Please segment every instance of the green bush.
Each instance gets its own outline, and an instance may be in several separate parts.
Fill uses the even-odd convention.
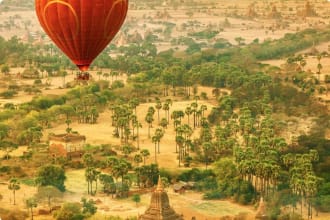
[[[121,81],[117,80],[113,82],[111,86],[112,89],[123,88],[125,86],[123,82]]]
[[[15,94],[16,96],[17,92],[18,91],[12,90],[8,90],[6,91],[5,91],[1,93],[0,92],[0,96],[6,99],[8,99],[14,97]]]
[[[75,169],[80,169],[84,168],[84,164],[80,161],[70,161],[68,164],[69,167]]]
[[[317,199],[319,203],[318,206],[319,204],[319,210],[323,212],[330,212],[330,195],[324,195],[326,196],[321,196]]]
[[[11,167],[9,166],[1,166],[0,169],[0,173],[5,173],[9,174],[11,170]]]
[[[184,181],[193,181],[197,182],[202,180],[206,178],[207,177],[212,176],[214,177],[215,175],[212,170],[201,170],[197,168],[194,168],[187,171],[182,172],[178,177],[179,180]]]
[[[68,220],[66,219],[75,220],[82,220],[86,217],[82,213],[80,204],[76,203],[65,203],[61,208],[61,209],[54,213],[54,218],[55,216],[56,220]]]
[[[37,79],[35,80],[34,81],[34,85],[41,85],[42,84],[42,80],[41,79]]]
[[[215,191],[206,192],[203,197],[203,198],[208,200],[217,199],[222,199],[227,197],[228,196],[224,195],[222,191],[218,190],[213,190]]]
[[[296,213],[292,213],[288,214],[290,213],[284,213],[286,214],[279,215],[277,218],[277,220],[301,220],[304,218],[300,217],[302,216]]]

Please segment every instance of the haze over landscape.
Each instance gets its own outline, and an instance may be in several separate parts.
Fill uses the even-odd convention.
[[[330,2],[326,0],[163,0],[117,0],[0,0],[0,220],[35,219],[39,220],[104,219],[114,220],[129,219],[242,220],[267,219],[271,220],[330,219]]]

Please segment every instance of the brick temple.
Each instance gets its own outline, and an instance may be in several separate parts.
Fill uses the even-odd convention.
[[[158,183],[156,190],[152,193],[150,205],[149,207],[143,215],[139,216],[138,220],[183,220],[183,216],[177,214],[174,210],[170,205],[168,196],[164,189],[162,182],[160,177],[159,176]]]

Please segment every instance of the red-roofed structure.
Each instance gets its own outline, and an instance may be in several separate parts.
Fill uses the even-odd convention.
[[[51,156],[55,158],[62,157],[72,159],[70,158],[79,157],[79,158],[83,155],[84,151],[83,149],[85,145],[86,137],[82,135],[77,134],[73,134],[68,133],[68,134],[49,135],[49,152]]]

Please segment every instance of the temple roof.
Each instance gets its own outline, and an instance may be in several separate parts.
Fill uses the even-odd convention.
[[[149,207],[143,215],[139,216],[139,220],[183,220],[183,217],[176,213],[172,207],[170,207],[169,199],[167,194],[164,188],[160,177],[159,177],[157,186],[151,197],[151,201]]]
[[[264,197],[261,197],[258,209],[257,208],[257,213],[255,217],[255,219],[260,220],[267,220],[268,218],[265,204],[263,198]]]
[[[66,134],[62,134],[54,135],[56,134],[50,135],[49,136],[49,140],[58,141],[66,143],[78,141],[85,141],[86,139],[86,137],[82,135],[76,134],[68,133]]]

